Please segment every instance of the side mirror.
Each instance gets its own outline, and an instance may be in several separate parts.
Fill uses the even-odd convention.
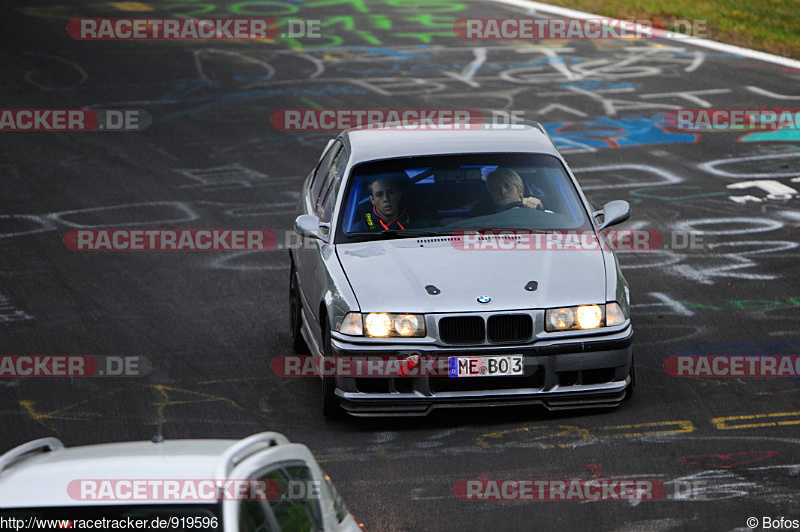
[[[627,220],[630,216],[630,206],[627,201],[621,200],[615,200],[605,204],[602,210],[592,214],[595,219],[598,215],[603,215],[603,222],[598,226],[598,230],[618,224]]]
[[[301,215],[296,218],[294,226],[295,232],[305,237],[326,241],[326,237],[320,229],[329,228],[329,224],[321,224],[318,217],[313,215]]]

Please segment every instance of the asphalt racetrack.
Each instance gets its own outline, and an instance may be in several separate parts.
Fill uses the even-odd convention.
[[[153,122],[144,131],[0,131],[0,356],[90,356],[116,360],[138,357],[139,376],[75,378],[5,376],[0,379],[0,451],[39,437],[56,436],[69,445],[150,439],[161,421],[165,438],[236,438],[271,429],[309,446],[367,530],[747,530],[747,518],[800,519],[800,389],[796,371],[764,376],[675,376],[667,361],[676,356],[779,357],[800,355],[800,209],[800,136],[796,127],[770,131],[677,131],[664,126],[664,113],[678,109],[770,109],[800,107],[800,69],[699,47],[684,40],[466,40],[455,37],[452,24],[463,18],[554,16],[498,3],[406,0],[231,1],[149,0],[122,2],[52,0],[6,2],[0,22],[1,98],[5,109],[144,110]],[[622,198],[632,205],[632,217],[620,228],[656,230],[664,239],[659,249],[617,252],[632,293],[637,388],[634,398],[614,411],[551,413],[539,408],[474,409],[436,412],[425,418],[325,420],[321,413],[319,380],[277,377],[269,368],[273,357],[292,353],[288,327],[288,252],[299,187],[334,131],[280,131],[269,120],[280,109],[443,109],[521,112],[543,123],[595,205]],[[278,236],[271,251],[80,252],[67,249],[64,235],[77,228],[269,229]],[[64,30],[72,18],[270,17],[279,21],[284,37],[258,40],[74,40]],[[665,486],[659,500],[458,500],[453,487],[467,479],[655,479]],[[318,37],[288,37],[290,21],[319,21]]]

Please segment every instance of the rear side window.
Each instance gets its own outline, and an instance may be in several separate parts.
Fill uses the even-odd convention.
[[[324,181],[325,184],[316,208],[316,214],[321,222],[330,222],[333,208],[339,189],[341,179],[347,164],[347,158],[345,150],[340,150],[330,167],[329,171]]]
[[[275,499],[268,501],[248,500],[241,503],[239,511],[241,532],[293,531],[304,532],[323,530],[322,516],[317,491],[312,490],[311,473],[307,466],[301,463],[288,463],[281,466],[273,467],[265,473],[258,473],[257,478],[277,483],[280,490],[279,494]]]

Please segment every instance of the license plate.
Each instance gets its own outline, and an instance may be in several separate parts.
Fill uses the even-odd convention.
[[[449,357],[449,377],[480,377],[499,376],[520,375],[524,374],[523,355],[510,355],[508,356],[473,356]]]

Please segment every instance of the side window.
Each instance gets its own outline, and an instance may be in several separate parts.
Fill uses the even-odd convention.
[[[272,468],[266,473],[261,473],[256,476],[260,479],[275,482],[279,488],[279,494],[275,499],[268,501],[247,500],[241,503],[239,512],[240,518],[240,532],[311,532],[323,529],[318,490],[312,490],[310,470],[301,463],[292,463],[282,467]]]
[[[341,179],[347,164],[347,158],[345,150],[340,150],[330,167],[329,171],[324,181],[325,185],[322,192],[316,207],[316,214],[321,222],[330,222],[333,208],[336,198],[338,195]]]
[[[322,528],[323,524],[321,508],[319,500],[321,493],[321,487],[318,482],[313,481],[309,468],[305,465],[299,464],[284,468],[291,480],[292,486],[289,497],[299,505],[304,507],[306,513],[313,522],[318,524],[319,528]]]
[[[328,173],[332,161],[339,152],[342,146],[340,141],[333,143],[317,166],[314,177],[310,186],[311,198],[312,203],[317,204],[319,199],[320,192],[327,181],[326,177]]]
[[[266,501],[252,501],[248,500],[241,503],[239,510],[239,532],[269,532],[272,530],[269,522],[269,517],[270,510]]]

